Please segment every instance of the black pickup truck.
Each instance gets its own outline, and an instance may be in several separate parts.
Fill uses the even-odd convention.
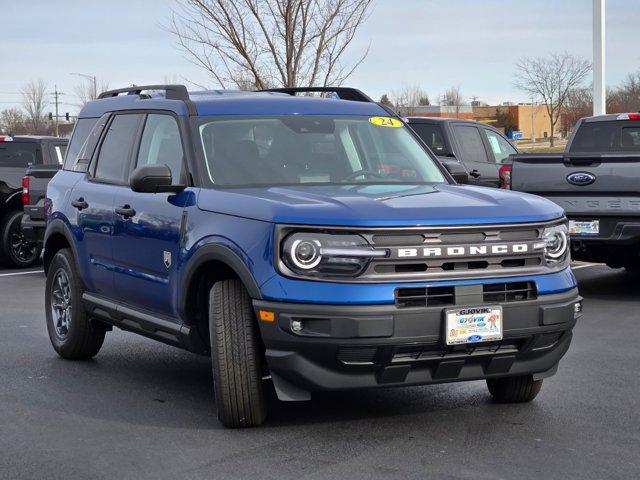
[[[54,167],[62,164],[68,140],[55,137],[33,136],[4,136],[0,137],[0,261],[9,266],[17,268],[29,267],[39,260],[41,251],[40,245],[25,236],[21,226],[23,214],[23,202],[28,200],[24,176],[27,168],[38,168],[38,166]]]
[[[570,222],[570,234],[573,259],[604,263],[614,268],[624,267],[630,270],[640,270],[640,113],[624,113],[583,118],[576,125],[564,152],[557,154],[528,154],[512,156],[512,189],[541,195],[563,207]]]
[[[412,129],[454,176],[460,170],[468,175],[467,181],[463,182],[478,186],[509,188],[511,157],[519,152],[504,135],[501,131],[488,125],[474,121],[454,118],[413,116],[405,119]]]

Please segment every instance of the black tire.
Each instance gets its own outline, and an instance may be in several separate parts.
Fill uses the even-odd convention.
[[[249,294],[239,280],[224,280],[214,284],[210,292],[209,301],[209,320],[214,390],[218,418],[223,425],[230,428],[250,427],[262,424],[266,416],[266,406],[262,382],[261,359],[258,328]]]
[[[23,212],[18,210],[7,212],[0,223],[0,256],[8,266],[16,268],[27,268],[38,262],[40,258],[42,247],[35,243],[27,241],[22,233],[21,223]]]
[[[494,399],[501,403],[524,403],[529,402],[536,398],[541,389],[543,380],[533,380],[533,375],[525,375],[521,376],[493,379],[488,379],[487,384],[489,391]]]
[[[91,322],[82,304],[82,296],[83,290],[80,279],[72,253],[70,249],[60,249],[53,258],[48,269],[45,294],[45,304],[47,327],[50,340],[54,349],[61,358],[77,360],[92,358],[98,353],[103,343],[106,331],[98,324]],[[65,290],[69,294],[62,294]]]

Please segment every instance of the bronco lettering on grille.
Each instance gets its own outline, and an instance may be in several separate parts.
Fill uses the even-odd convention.
[[[502,244],[480,245],[471,245],[438,247],[402,248],[396,248],[397,257],[402,258],[411,258],[458,257],[480,256],[487,255],[521,254],[533,251],[533,246],[527,243],[519,243],[517,244]]]

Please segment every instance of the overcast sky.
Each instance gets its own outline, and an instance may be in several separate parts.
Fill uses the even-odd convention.
[[[349,55],[354,59],[370,45],[369,56],[347,83],[362,89],[373,97],[399,89],[405,84],[420,84],[434,101],[449,86],[459,86],[467,99],[473,96],[490,103],[528,100],[512,86],[515,61],[522,56],[540,56],[564,50],[591,59],[592,43],[592,0],[376,0],[375,8],[353,43]],[[154,83],[185,77],[199,83],[207,83],[205,74],[184,58],[174,44],[174,39],[162,29],[174,4],[173,0],[22,0],[0,0],[3,22],[0,36],[3,60],[0,69],[0,109],[19,105],[19,90],[26,80],[41,78],[64,93],[63,102],[70,104],[78,102],[72,92],[79,79],[70,74],[76,72],[95,75],[108,81],[112,88],[136,84]],[[640,19],[640,0],[607,0],[607,83],[618,83],[626,74],[640,69],[640,52],[637,48]],[[74,112],[78,108],[64,104],[60,110]]]

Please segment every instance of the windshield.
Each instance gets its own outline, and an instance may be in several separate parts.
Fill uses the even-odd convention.
[[[277,117],[224,117],[198,117],[196,121],[205,163],[205,175],[212,184],[226,186],[313,184],[337,184],[440,183],[447,182],[437,165],[400,121],[386,117],[309,116],[290,115]]]

